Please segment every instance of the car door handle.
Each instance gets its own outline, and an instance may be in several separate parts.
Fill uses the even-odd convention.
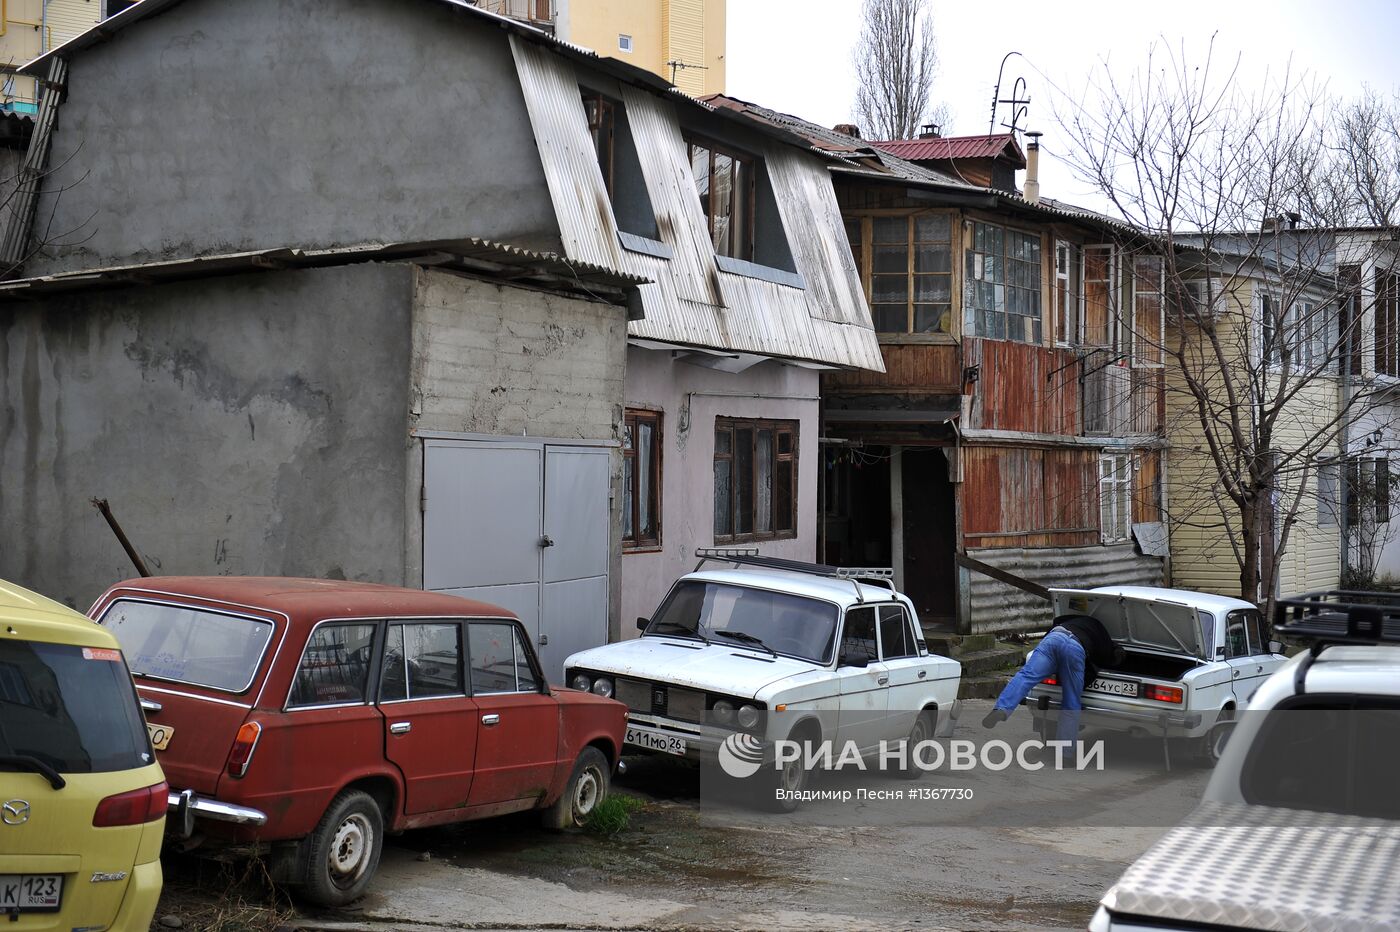
[[[889,681],[889,675],[884,675],[877,678],[877,685],[887,685]]]
[[[412,727],[411,722],[397,722],[390,725],[389,730],[391,734],[399,735],[409,733]]]
[[[1238,678],[1240,675],[1240,671],[1238,670],[1234,670],[1232,674],[1234,678]]]
[[[491,714],[486,714],[481,717],[481,723],[488,727],[497,725],[500,721],[500,715],[493,713]]]
[[[144,712],[156,714],[161,712],[163,708],[162,703],[142,697],[140,699],[140,707]]]
[[[918,672],[917,676],[920,680],[926,678],[927,674],[927,670],[922,670]]]

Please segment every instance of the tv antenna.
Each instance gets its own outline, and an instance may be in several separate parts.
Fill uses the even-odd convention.
[[[1002,126],[1017,134],[1022,132],[1021,123],[1026,119],[1030,100],[1028,95],[1026,82],[1023,76],[1017,77],[1012,86],[1009,98],[1001,98],[1001,89],[1006,61],[1012,56],[1025,57],[1018,51],[1010,51],[1002,59],[992,97],[988,136],[995,132],[998,107],[1003,104],[1010,105],[1011,109],[1010,123],[1003,121]]]
[[[678,69],[685,69],[708,70],[708,66],[689,64],[679,60],[670,60],[665,63],[671,70],[670,82],[674,85],[676,80],[676,73]]]

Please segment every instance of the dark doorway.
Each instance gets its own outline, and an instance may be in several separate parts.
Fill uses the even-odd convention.
[[[826,448],[823,513],[824,531],[818,554],[819,561],[830,565],[887,567],[891,565],[890,451],[888,447],[843,447]]]
[[[957,578],[954,559],[956,534],[954,490],[948,474],[948,461],[941,448],[905,447],[902,452],[902,483],[904,542],[904,592],[913,600],[923,626],[954,630],[956,622]]]

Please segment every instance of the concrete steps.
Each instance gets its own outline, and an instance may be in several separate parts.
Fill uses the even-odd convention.
[[[994,698],[1021,666],[1030,646],[999,642],[992,634],[956,635],[941,632],[926,634],[926,641],[930,652],[950,657],[962,663],[962,677],[958,698]]]

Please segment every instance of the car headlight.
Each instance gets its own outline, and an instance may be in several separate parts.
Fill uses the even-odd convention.
[[[713,705],[712,710],[715,720],[721,724],[728,724],[733,720],[735,712],[735,706],[730,702],[726,700],[718,700]]]
[[[582,691],[589,691],[592,686],[592,679],[587,673],[576,673],[571,679],[570,684],[574,689]]]
[[[614,691],[614,685],[612,679],[605,677],[600,677],[592,683],[591,691],[596,695],[606,698],[612,698]]]
[[[737,716],[737,720],[739,725],[746,730],[750,730],[756,727],[760,720],[760,710],[753,705],[745,704],[738,709]]]

